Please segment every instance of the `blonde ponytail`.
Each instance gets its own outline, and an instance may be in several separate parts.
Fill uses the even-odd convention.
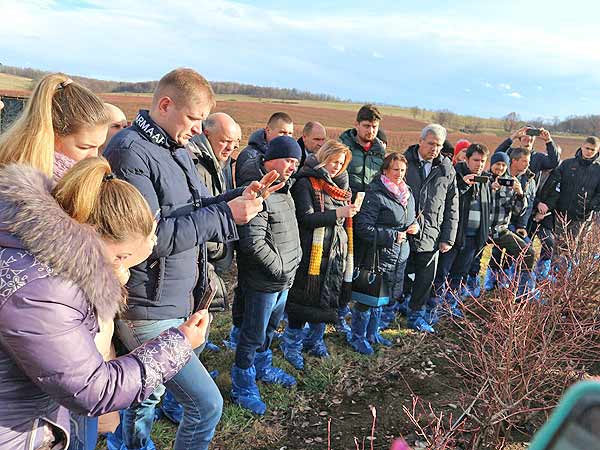
[[[55,136],[66,136],[77,132],[83,127],[88,126],[105,125],[110,121],[102,101],[94,94],[86,88],[71,80],[64,74],[58,73],[48,75],[41,79],[34,89],[30,98],[22,114],[7,132],[0,135],[0,165],[15,163],[26,164],[34,167],[51,178],[53,174],[54,158],[54,144]]]
[[[135,236],[147,237],[152,233],[154,218],[146,201],[137,189],[129,183],[115,178],[106,159],[98,157],[83,160],[74,165],[58,183],[52,193],[56,200],[69,215],[79,222],[88,224],[94,227],[103,238],[119,242]]]

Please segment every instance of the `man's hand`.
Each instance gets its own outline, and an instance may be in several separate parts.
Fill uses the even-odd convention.
[[[188,320],[178,327],[178,328],[185,336],[194,350],[205,342],[207,329],[210,323],[210,315],[207,310],[202,310],[193,314]]]
[[[256,198],[250,199],[244,196],[240,196],[228,202],[227,203],[232,213],[234,220],[237,225],[242,225],[247,223],[259,213],[263,208],[263,197],[260,196]]]
[[[515,181],[513,185],[513,189],[518,195],[523,196],[523,190],[520,182],[518,178],[514,177],[513,178]]]
[[[539,202],[537,206],[537,208],[540,214],[545,215],[546,215],[549,209],[547,205],[548,204],[542,203],[544,202]]]
[[[491,185],[492,190],[494,191],[498,191],[501,187],[501,185],[497,182],[499,181],[493,181]]]
[[[514,132],[510,137],[512,141],[516,141],[514,140],[519,139],[526,134],[526,129],[527,131],[528,127],[522,127]]]
[[[445,253],[449,251],[452,247],[453,246],[446,242],[440,242],[439,246],[439,250],[441,253]]]
[[[402,243],[406,238],[406,232],[404,232],[398,231],[397,234],[396,243]]]
[[[259,181],[254,181],[248,186],[247,186],[242,195],[246,198],[251,200],[256,198],[257,196],[261,196],[265,199],[273,192],[280,189],[284,186],[283,182],[273,186],[272,185],[279,177],[277,170],[273,170],[268,173]]]
[[[552,141],[552,138],[549,131],[543,128],[540,128],[540,138],[544,140],[547,144],[548,143]]]
[[[470,186],[472,186],[474,183],[475,185],[474,178],[477,175],[475,174],[467,174],[462,178],[465,183]]]
[[[420,229],[419,223],[415,222],[409,226],[406,230],[406,233],[410,235],[414,235],[418,233]]]
[[[516,229],[516,232],[520,237],[525,238],[529,235],[528,234],[526,230],[522,228],[518,228],[520,229]]]

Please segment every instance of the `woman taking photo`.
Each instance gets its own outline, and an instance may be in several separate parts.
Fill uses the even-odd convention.
[[[0,168],[0,315],[0,447],[4,450],[39,449],[61,449],[69,447],[69,412],[93,416],[124,408],[147,398],[156,387],[173,377],[192,356],[192,349],[202,344],[208,323],[206,312],[196,313],[179,328],[172,328],[123,357],[105,362],[94,341],[99,321],[110,322],[124,305],[122,287],[117,274],[126,279],[126,268],[139,263],[149,256],[155,244],[155,220],[145,200],[134,187],[113,177],[107,162],[100,158],[90,158],[75,165],[55,187],[49,178],[32,167],[12,164]]]
[[[415,220],[415,203],[409,187],[404,180],[407,167],[407,159],[401,153],[390,153],[384,160],[379,174],[368,186],[362,208],[355,220],[355,227],[358,261],[362,261],[362,266],[367,267],[373,258],[374,239],[378,258],[378,268],[383,274],[384,280],[388,285],[391,301],[401,300],[405,268],[410,251],[406,234],[417,234],[418,226]],[[350,344],[357,352],[368,355],[374,352],[372,344],[393,345],[390,341],[383,338],[379,333],[382,306],[373,307],[356,302],[352,312],[352,339]]]
[[[328,140],[316,153],[308,156],[304,165],[296,176],[297,180],[291,190],[295,203],[303,255],[294,283],[289,293],[286,308],[288,323],[282,339],[281,347],[287,360],[298,370],[304,367],[302,349],[315,356],[325,357],[329,355],[323,339],[326,322],[334,323],[337,319],[337,310],[348,302],[350,289],[353,257],[352,250],[352,219],[358,208],[350,203],[351,195],[346,169],[351,159],[351,152],[346,146],[335,140]],[[308,336],[303,331],[306,322],[310,323]]]

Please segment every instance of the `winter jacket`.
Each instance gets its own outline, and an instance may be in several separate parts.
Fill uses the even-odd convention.
[[[263,211],[246,224],[238,227],[239,239],[237,248],[238,274],[238,280],[240,284],[257,291],[273,293],[288,289],[293,283],[295,274],[302,256],[298,226],[296,219],[294,202],[290,193],[290,187],[292,180],[286,182],[284,187],[273,193],[265,200]],[[255,180],[260,180],[266,173],[262,157],[258,157],[237,168],[237,174],[242,185],[246,185]]]
[[[260,156],[264,156],[267,150],[268,146],[265,129],[262,128],[255,131],[249,136],[248,145],[240,153],[236,161],[236,172],[235,179],[237,187],[243,185],[242,179],[239,172],[246,163],[255,159]]]
[[[553,141],[546,143],[546,154],[534,151],[532,150],[529,168],[535,175],[537,180],[542,171],[555,169],[560,163],[561,157],[561,148]],[[508,138],[496,148],[495,152],[505,152],[510,156],[511,151],[512,139]]]
[[[215,196],[223,194],[228,190],[232,189],[233,183],[230,177],[232,173],[224,171],[219,160],[215,156],[208,138],[203,133],[195,136],[189,141],[187,148],[192,152],[192,159],[202,181],[209,191],[211,195]],[[234,243],[208,242],[207,246],[208,264],[213,267],[208,267],[208,277],[215,281],[217,288],[217,293],[211,304],[211,311],[228,309],[225,284],[219,275],[229,271],[233,262],[234,254]],[[203,282],[199,280],[200,284],[195,295],[201,297],[203,292]]]
[[[374,256],[373,247],[375,236],[377,236],[377,247],[379,262],[378,268],[383,272],[394,273],[398,262],[407,260],[410,252],[409,244],[407,238],[402,243],[397,243],[398,232],[404,232],[409,226],[415,222],[415,207],[414,196],[410,194],[407,205],[403,206],[399,201],[384,185],[378,175],[368,186],[360,212],[355,217],[354,226],[356,241],[355,245],[358,265],[364,267],[371,267]]]
[[[490,230],[490,210],[492,201],[490,183],[477,183],[469,185],[463,181],[463,177],[471,173],[466,163],[462,162],[456,165],[455,169],[457,176],[457,185],[459,196],[459,218],[455,246],[460,249],[464,243],[471,202],[475,191],[479,191],[480,207],[481,205],[480,226],[477,238],[477,243],[480,248],[484,246],[488,238]]]
[[[156,320],[187,317],[196,309],[192,292],[198,281],[206,283],[206,242],[230,242],[238,237],[234,219],[226,202],[240,195],[241,190],[235,190],[212,198],[200,179],[189,152],[171,139],[149,116],[148,111],[140,111],[132,126],[120,132],[111,139],[104,152],[116,175],[137,187],[148,202],[152,211],[161,211],[157,229],[158,243],[148,260],[131,269],[131,276],[127,286],[129,295],[128,308],[122,317],[131,320]],[[200,260],[200,273],[197,269]]]
[[[336,217],[336,209],[349,203],[334,199],[323,190],[322,194],[324,210],[322,213],[320,204],[316,198],[309,177],[321,179],[344,190],[348,190],[348,175],[345,171],[332,179],[324,168],[315,169],[318,162],[314,155],[309,154],[304,165],[296,175],[296,181],[292,186],[291,191],[295,204],[302,251],[302,258],[292,287],[288,295],[286,310],[291,317],[310,322],[334,322],[337,316],[336,312],[341,302],[340,298],[348,250],[348,236],[344,227],[345,219]],[[314,229],[324,227],[323,249],[320,270],[320,292],[317,298],[311,298],[307,293],[308,273]]]
[[[304,165],[309,154],[311,154],[306,148],[303,138],[304,137],[300,137],[297,141],[300,147],[302,152],[302,156],[300,162],[299,160],[298,168],[302,168]]]
[[[192,354],[191,346],[180,331],[174,327],[125,356],[105,362],[94,341],[99,321],[111,321],[122,304],[121,289],[113,268],[106,259],[100,239],[92,228],[75,221],[62,210],[50,194],[53,182],[31,167],[11,165],[0,168],[0,313],[0,448],[4,450],[19,450],[40,448],[51,424],[56,427],[56,438],[67,444],[70,432],[69,411],[95,416],[124,408],[144,400],[160,385],[176,374],[187,362]]]
[[[531,170],[527,169],[524,173],[517,177],[519,179],[526,200],[525,207],[521,214],[512,216],[511,223],[517,229],[527,229],[528,223],[531,217],[535,200],[537,188],[536,187],[536,176]]]
[[[513,216],[519,216],[523,215],[527,208],[527,199],[524,195],[520,195],[515,192],[512,187],[506,186],[502,186],[496,191],[492,191],[492,204],[490,222],[491,231],[490,236],[495,239],[500,235],[507,232]],[[499,178],[490,173],[485,174],[490,177],[493,182]],[[503,178],[510,178],[507,174]]]
[[[440,155],[432,161],[431,171],[424,180],[421,176],[421,165],[418,153],[418,143],[408,148],[404,154],[408,161],[406,180],[412,191],[415,201],[415,209],[420,229],[418,234],[410,236],[411,250],[417,252],[429,252],[438,250],[440,242],[446,242],[454,246],[457,232],[459,216],[459,205],[455,171],[449,158]]]
[[[600,155],[596,155],[593,159],[587,160],[583,158],[581,149],[577,150],[575,157],[565,160],[552,174],[547,183],[553,189],[548,189],[545,201],[549,208],[566,215],[568,220],[577,221],[584,221],[591,220],[592,213],[600,210]]]
[[[367,186],[379,171],[385,157],[385,150],[381,141],[376,137],[371,147],[367,152],[358,142],[356,129],[348,129],[340,135],[339,140],[345,145],[349,147],[352,153],[352,159],[348,167],[349,181],[350,187],[354,195],[358,192],[364,192]]]

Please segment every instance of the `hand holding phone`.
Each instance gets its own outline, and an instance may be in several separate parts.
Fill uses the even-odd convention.
[[[541,130],[537,128],[527,128],[525,134],[529,136],[540,136],[541,132]]]
[[[358,211],[360,211],[361,207],[365,197],[365,192],[358,192],[355,199],[354,204],[357,208]]]

